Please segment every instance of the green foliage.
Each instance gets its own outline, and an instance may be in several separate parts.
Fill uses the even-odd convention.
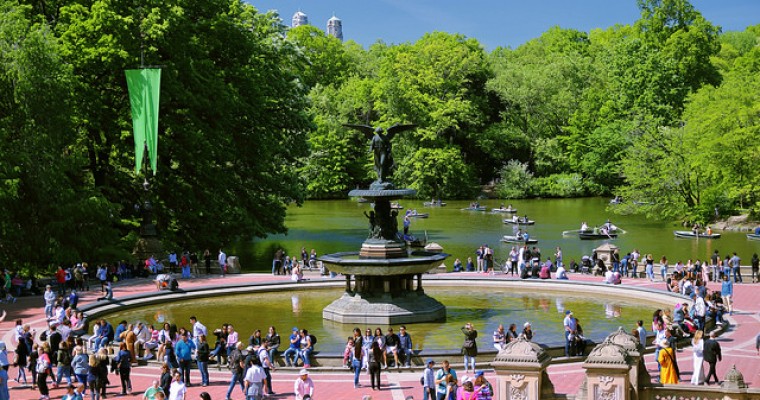
[[[474,176],[470,167],[463,162],[460,151],[453,147],[432,149],[422,148],[418,149],[409,157],[405,157],[397,162],[399,166],[397,171],[398,181],[407,187],[417,190],[420,198],[440,198],[444,195],[449,198],[470,198],[479,191],[475,183]]]
[[[531,195],[539,197],[579,197],[588,195],[589,193],[580,174],[555,174],[547,176],[535,178],[531,183],[530,187]]]
[[[298,74],[307,88],[311,88],[318,84],[325,85],[340,85],[353,71],[353,66],[351,58],[345,49],[343,44],[339,39],[327,35],[320,29],[312,25],[304,25],[288,30],[287,36],[289,40],[296,44],[304,57],[300,58],[300,62],[295,64],[298,69]]]
[[[526,197],[530,194],[533,180],[533,175],[528,169],[528,165],[516,160],[511,160],[500,171],[499,181],[496,187],[496,192],[499,198],[509,199],[522,198]]]
[[[61,57],[61,43],[52,34],[45,23],[32,23],[29,18],[31,8],[12,1],[1,1],[0,6],[0,153],[0,207],[5,211],[0,222],[0,262],[7,267],[25,267],[33,272],[52,263],[98,258],[108,252],[121,256],[125,255],[122,249],[105,249],[117,242],[116,230],[118,223],[113,219],[115,206],[97,192],[82,184],[79,168],[84,161],[74,149],[76,145],[75,131],[71,119],[73,94],[70,90],[73,81],[72,68]]]

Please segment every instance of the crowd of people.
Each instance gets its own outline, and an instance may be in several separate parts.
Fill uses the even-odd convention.
[[[275,359],[280,356],[287,367],[303,367],[293,385],[298,400],[314,394],[314,385],[308,374],[317,339],[305,329],[293,328],[287,343],[282,343],[273,325],[264,336],[259,329],[253,332],[246,343],[229,323],[212,332],[216,340],[211,346],[207,328],[194,317],[190,318],[188,329],[167,323],[159,327],[137,321],[133,323],[122,321],[114,327],[107,320],[91,321],[92,335],[85,340],[85,317],[77,308],[80,291],[89,290],[89,276],[96,278],[106,298],[112,297],[111,282],[163,270],[162,263],[153,259],[140,269],[126,263],[98,266],[92,270],[84,263],[57,270],[54,284],[46,286],[43,293],[48,329],[38,335],[20,320],[16,321],[15,333],[18,344],[13,361],[5,365],[16,367],[15,379],[39,391],[41,400],[48,399],[50,388],[66,382],[68,399],[88,396],[94,400],[106,397],[110,378],[118,377],[122,395],[133,391],[130,375],[131,368],[140,360],[158,359],[163,367],[150,388],[145,389],[145,399],[182,399],[190,386],[190,365],[198,367],[201,387],[209,384],[208,366],[211,362],[231,370],[227,398],[239,387],[246,397],[272,394],[272,373],[276,370]],[[657,310],[651,323],[661,383],[677,383],[680,379],[676,350],[679,338],[690,338],[694,357],[692,384],[718,382],[714,366],[722,358],[720,346],[706,326],[709,319],[720,326],[726,323],[724,317],[733,313],[733,284],[742,284],[741,259],[734,253],[722,258],[717,250],[708,260],[670,264],[665,256],[660,258],[659,275],[667,290],[691,297],[694,305],[679,303],[671,310]],[[391,327],[384,334],[381,328],[367,329],[364,336],[358,327],[347,340],[343,356],[344,365],[354,373],[354,385],[360,388],[359,375],[366,370],[372,390],[381,388],[380,371],[384,369],[409,367],[414,353],[411,337],[403,325],[396,334]],[[477,331],[469,322],[462,329],[464,341],[461,349],[465,374],[474,374],[473,378],[459,380],[447,361],[435,372],[433,360],[428,360],[422,381],[426,398],[447,399],[490,399],[493,391],[482,372],[476,369]],[[512,247],[507,259],[505,271],[523,278],[555,279],[568,279],[561,248],[557,249],[542,263],[540,248],[526,246]],[[593,254],[578,264],[571,260],[569,270],[582,273],[587,260],[591,266],[587,271],[602,270],[607,283],[620,284],[623,278],[636,278],[640,262],[648,278],[655,282],[653,255],[643,255],[635,249],[623,255],[616,249],[607,262]],[[302,248],[299,262],[279,249],[273,261],[273,274],[299,274],[300,268],[316,268],[316,251]],[[564,320],[566,357],[583,356],[588,342],[579,321],[567,310]],[[499,351],[518,338],[533,340],[535,334],[527,321],[519,333],[516,323],[506,329],[501,324],[493,334],[493,347]],[[454,270],[491,272],[496,268],[493,249],[484,244],[475,251],[475,262],[469,257],[465,268],[457,258]],[[190,254],[179,256],[172,253],[168,257],[170,273],[178,268],[184,276],[187,268],[198,260]],[[15,275],[6,270],[3,297],[21,289],[14,283]],[[640,320],[632,333],[645,344],[646,332]],[[759,260],[756,253],[751,259],[752,281],[757,281]],[[220,250],[217,261],[222,272],[226,270],[226,254]],[[203,256],[208,273],[211,259],[208,249]],[[0,353],[6,352],[4,343],[0,342]],[[708,362],[708,373],[704,373],[703,362]],[[113,355],[108,350],[110,345],[117,349]],[[715,291],[707,289],[715,283]]]

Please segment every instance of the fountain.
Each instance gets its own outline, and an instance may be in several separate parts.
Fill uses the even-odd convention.
[[[396,189],[388,179],[394,167],[391,140],[398,133],[413,129],[414,125],[396,125],[389,127],[385,133],[383,129],[362,125],[344,125],[362,131],[370,141],[370,149],[374,155],[374,168],[378,179],[366,190],[355,189],[348,196],[365,198],[374,205],[373,211],[363,213],[369,222],[369,233],[359,252],[344,252],[325,255],[319,258],[330,270],[344,275],[346,280],[345,294],[323,309],[323,318],[342,323],[385,325],[404,323],[438,321],[446,318],[446,310],[443,304],[424,293],[422,286],[422,275],[440,264],[449,254],[410,250],[404,238],[398,231],[398,210],[391,208],[391,201],[415,195],[417,191],[409,189]]]

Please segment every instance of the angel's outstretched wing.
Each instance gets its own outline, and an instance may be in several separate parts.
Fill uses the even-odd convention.
[[[404,125],[394,124],[394,125],[388,128],[386,132],[387,140],[389,140],[393,138],[396,134],[404,131],[411,130],[416,128],[416,125],[412,124]]]
[[[374,136],[374,128],[370,126],[364,125],[347,124],[343,124],[342,126],[360,131],[360,132],[364,133],[367,138],[371,140]]]

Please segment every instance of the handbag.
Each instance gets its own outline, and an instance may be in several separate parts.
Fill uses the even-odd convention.
[[[472,349],[475,345],[475,341],[471,339],[465,339],[463,347],[466,349]]]

